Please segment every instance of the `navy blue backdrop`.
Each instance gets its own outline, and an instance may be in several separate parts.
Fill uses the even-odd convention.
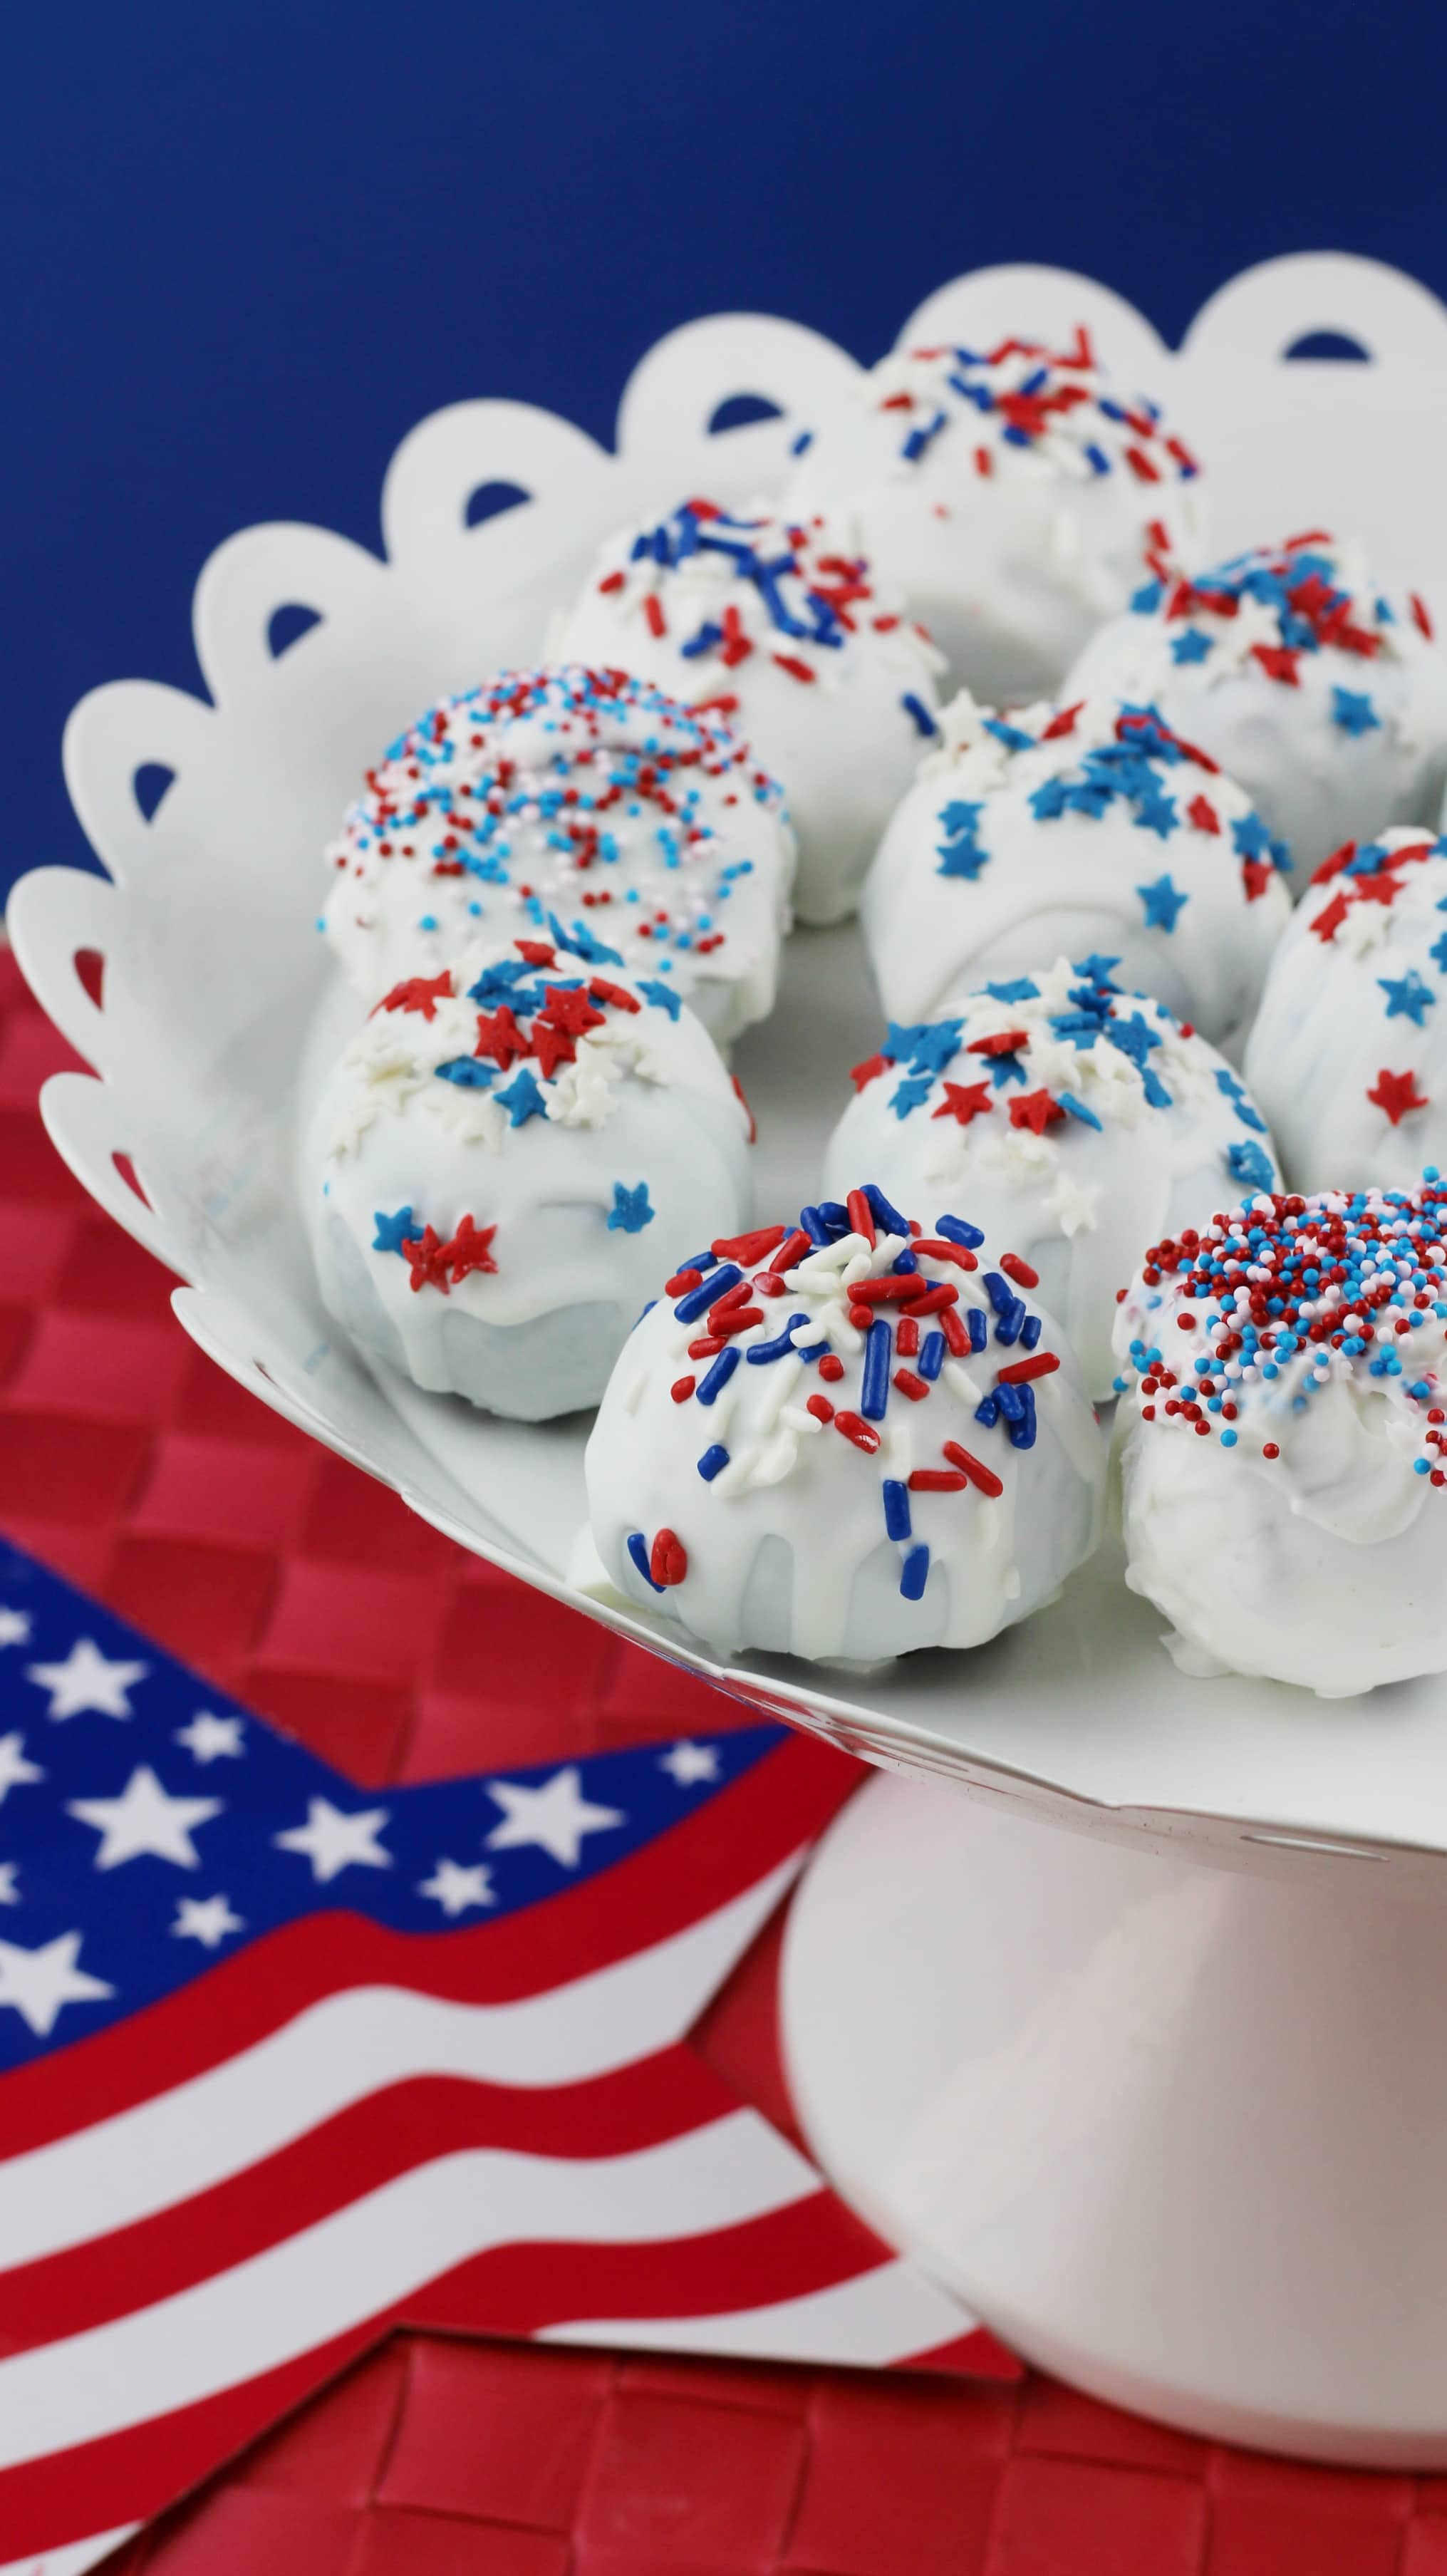
[[[7,643],[0,885],[28,865],[86,855],[61,785],[58,738],[70,704],[98,680],[134,674],[199,686],[189,638],[189,591],[205,554],[238,525],[273,517],[316,519],[376,547],[380,475],[399,436],[426,411],[470,393],[507,393],[562,410],[605,437],[630,364],[658,334],[691,314],[735,307],[788,311],[872,359],[922,294],[968,266],[1023,257],[1079,267],[1127,294],[1172,339],[1215,285],[1251,261],[1286,250],[1346,247],[1397,263],[1447,295],[1440,98],[1446,48],[1421,0],[1218,0],[1196,9],[1166,0],[891,0],[530,0],[140,0],[129,8],[50,0],[6,9],[0,69],[0,336],[6,379],[0,452],[0,562]]]

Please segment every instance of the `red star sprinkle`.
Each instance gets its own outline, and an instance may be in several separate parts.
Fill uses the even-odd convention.
[[[1384,1068],[1379,1071],[1377,1086],[1365,1094],[1369,1101],[1381,1108],[1395,1127],[1405,1115],[1430,1105],[1428,1099],[1416,1093],[1413,1072],[1396,1073]]]
[[[863,1090],[871,1082],[892,1067],[894,1059],[882,1053],[878,1053],[850,1068],[850,1078],[856,1092]]]
[[[1269,862],[1248,859],[1242,862],[1242,878],[1248,902],[1252,902],[1264,895],[1274,873],[1274,869]]]
[[[1204,795],[1197,795],[1187,808],[1187,818],[1196,829],[1211,834],[1219,834],[1220,824],[1215,810]]]
[[[1349,907],[1344,893],[1338,892],[1310,925],[1313,933],[1326,944],[1334,940],[1336,931],[1346,916]]]
[[[1293,686],[1299,686],[1298,666],[1299,654],[1287,647],[1258,644],[1251,648],[1252,653],[1268,677],[1275,681]]]
[[[478,1229],[470,1213],[463,1216],[451,1241],[441,1247],[441,1258],[449,1264],[452,1283],[456,1283],[472,1272],[496,1273],[498,1265],[491,1256],[490,1248],[497,1229],[495,1225]]]
[[[969,1043],[966,1051],[978,1053],[992,1058],[1012,1052],[1029,1045],[1029,1032],[1022,1028],[990,1035]]]
[[[451,997],[451,978],[449,970],[444,970],[433,979],[413,977],[397,983],[375,1008],[389,1013],[394,1011],[419,1012],[429,1022],[434,1018],[436,1000]]]
[[[410,1286],[414,1294],[427,1284],[437,1286],[445,1294],[449,1293],[447,1266],[451,1246],[443,1243],[429,1223],[420,1238],[404,1239],[400,1248],[410,1267]]]
[[[1074,731],[1076,718],[1086,702],[1082,699],[1061,710],[1054,715],[1039,737],[1042,742],[1069,736]]]
[[[936,1119],[953,1116],[963,1127],[969,1125],[976,1116],[989,1113],[993,1107],[993,1099],[988,1082],[969,1085],[962,1085],[946,1080],[944,1084],[945,1100],[931,1115]]]
[[[1319,864],[1312,877],[1312,884],[1326,882],[1345,870],[1356,855],[1357,843],[1353,838],[1342,845]]]
[[[570,1036],[578,1036],[590,1029],[604,1024],[604,1013],[596,1008],[584,990],[552,987],[538,1018]]]
[[[556,950],[551,944],[538,941],[520,939],[514,943],[518,953],[524,962],[535,968],[550,968],[556,965]]]
[[[560,1065],[574,1062],[576,1053],[572,1036],[539,1017],[534,1021],[531,1035],[540,1071],[545,1080],[551,1079]]]
[[[1028,1128],[1037,1135],[1041,1135],[1049,1124],[1064,1119],[1067,1113],[1045,1088],[1032,1093],[1012,1096],[1009,1106],[1010,1122],[1013,1128]]]
[[[515,1059],[535,1052],[531,1037],[524,1035],[509,1004],[503,1003],[492,1015],[481,1011],[478,1016],[478,1033],[474,1053],[477,1057],[492,1056],[505,1072]]]

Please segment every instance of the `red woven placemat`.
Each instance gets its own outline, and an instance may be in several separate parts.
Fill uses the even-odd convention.
[[[1315,2471],[1199,2443],[1097,2405],[1038,2376],[1009,2388],[810,2370],[609,2356],[400,2336],[111,2563],[140,2576],[781,2576],[1447,2576],[1447,2481]],[[168,1311],[169,1280],[75,1186],[46,1141],[33,1105],[42,1078],[71,1059],[0,953],[0,1521],[10,1534],[367,1785],[507,1765],[689,1727],[715,1732],[748,1713],[461,1553],[372,1483],[266,1412],[193,1349]],[[777,1927],[765,1934],[708,2016],[697,2043],[746,2095],[791,2129],[773,2035]]]

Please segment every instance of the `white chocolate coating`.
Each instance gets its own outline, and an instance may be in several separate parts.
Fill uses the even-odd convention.
[[[1395,829],[1355,852],[1344,866],[1309,886],[1276,952],[1247,1050],[1248,1077],[1270,1115],[1290,1187],[1299,1190],[1412,1185],[1428,1161],[1447,1161],[1447,844],[1411,829]]]
[[[1121,611],[1141,580],[1148,550],[1163,548],[1187,564],[1201,560],[1205,524],[1195,461],[1150,403],[1119,396],[1079,332],[1074,349],[1060,354],[1013,340],[986,354],[944,347],[896,352],[883,359],[815,431],[786,494],[785,508],[842,519],[856,547],[905,592],[947,656],[955,679],[989,701],[1005,704],[1053,693],[1094,628]]]
[[[1116,1328],[1123,1365],[1123,1514],[1130,1587],[1156,1603],[1174,1625],[1165,1642],[1183,1672],[1206,1676],[1226,1670],[1278,1678],[1335,1698],[1447,1667],[1447,1588],[1442,1579],[1447,1481],[1442,1445],[1447,1422],[1447,1254],[1441,1237],[1447,1196],[1432,1177],[1409,1192],[1263,1199],[1192,1247],[1156,1246],[1157,1264],[1138,1275]]]
[[[938,1311],[912,1323],[899,1304],[878,1304],[868,1336],[848,1320],[862,1283],[885,1279],[909,1243],[881,1214],[873,1238],[850,1228],[799,1258],[772,1234],[783,1293],[749,1288],[758,1316],[725,1345],[706,1333],[708,1283],[689,1297],[664,1295],[639,1324],[619,1357],[587,1448],[586,1467],[593,1538],[612,1585],[726,1654],[750,1648],[867,1663],[922,1647],[976,1645],[1041,1606],[1097,1544],[1104,1484],[1104,1445],[1070,1351],[1055,1325],[993,1265],[990,1254],[918,1249],[920,1284],[957,1289],[950,1330],[963,1342],[972,1316],[977,1347],[951,1357]],[[1016,1422],[979,1416],[1005,1368],[1021,1369],[1030,1382],[1006,1387]],[[630,1553],[630,1540],[665,1580],[657,1591]],[[741,1270],[718,1263],[720,1296]],[[753,1257],[742,1268],[744,1281],[770,1276]],[[943,1478],[943,1487],[910,1486],[915,1473]],[[687,1570],[658,1562],[679,1547]],[[710,1351],[690,1359],[689,1343],[703,1337]]]
[[[1416,594],[1382,588],[1355,546],[1336,546],[1326,537],[1241,556],[1185,581],[1163,566],[1138,591],[1132,606],[1085,644],[1063,694],[1114,694],[1151,701],[1175,729],[1207,750],[1248,792],[1293,859],[1292,891],[1299,894],[1318,864],[1348,838],[1365,839],[1392,823],[1436,824],[1447,772],[1447,661],[1431,637],[1429,612]]]
[[[1062,959],[1047,972],[948,997],[934,1025],[888,1029],[881,1054],[855,1072],[861,1086],[833,1132],[824,1159],[824,1187],[837,1198],[858,1170],[874,1172],[896,1205],[965,1207],[991,1240],[1014,1245],[1039,1275],[1041,1297],[1066,1328],[1092,1397],[1109,1397],[1116,1374],[1112,1343],[1117,1301],[1150,1243],[1280,1182],[1265,1122],[1220,1054],[1152,999],[1120,994],[1097,959],[1075,966]]]
[[[598,943],[597,964],[668,982],[684,996],[721,1046],[772,1009],[795,853],[780,790],[719,720],[687,712],[651,685],[626,675],[562,666],[506,674],[428,711],[383,756],[326,854],[334,878],[321,925],[352,981],[369,1002],[407,975],[435,973],[473,939],[549,938],[551,922]]]
[[[864,934],[885,1012],[902,1023],[936,1018],[946,992],[1031,972],[1052,958],[1104,952],[1116,958],[1120,985],[1149,993],[1229,1053],[1242,1041],[1290,904],[1280,877],[1281,854],[1242,790],[1170,735],[1150,710],[1099,700],[1056,711],[1038,706],[1000,719],[962,693],[940,717],[942,739],[890,823],[860,900]]]
[[[303,1158],[306,1214],[326,1306],[363,1345],[427,1390],[456,1393],[497,1414],[536,1421],[595,1402],[658,1273],[660,1239],[705,1238],[721,1221],[736,1225],[751,1212],[747,1116],[711,1041],[689,1009],[543,943],[528,961],[515,946],[480,942],[435,977],[397,988],[348,1045],[321,1098]]]
[[[741,736],[783,788],[800,847],[793,908],[802,921],[819,924],[846,918],[890,812],[912,779],[921,748],[932,734],[943,657],[913,622],[902,595],[880,581],[839,529],[819,516],[800,526],[763,501],[736,515],[692,500],[661,524],[629,529],[604,548],[572,610],[560,622],[551,641],[558,659],[624,668],[654,682],[683,704],[704,702]]]

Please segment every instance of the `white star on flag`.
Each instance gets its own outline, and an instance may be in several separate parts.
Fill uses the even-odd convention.
[[[0,1648],[28,1642],[31,1631],[31,1620],[29,1614],[0,1604]]]
[[[15,1904],[22,1902],[16,1882],[17,1863],[3,1860],[0,1864],[0,1903]]]
[[[71,1931],[31,1951],[0,1940],[0,2005],[16,2009],[36,2036],[47,2037],[64,2005],[74,2001],[109,1999],[115,1988],[81,1970],[76,1964],[82,1941],[81,1932]]]
[[[67,1812],[103,1836],[92,1865],[105,1871],[141,1855],[151,1855],[187,1868],[199,1867],[199,1856],[191,1839],[192,1831],[222,1811],[222,1802],[216,1799],[171,1797],[148,1765],[134,1769],[124,1791],[116,1798],[67,1801]]]
[[[242,1757],[243,1722],[239,1717],[219,1715],[208,1711],[198,1711],[187,1725],[174,1731],[173,1740],[187,1749],[198,1763],[206,1764],[219,1757]]]
[[[9,1788],[40,1781],[45,1775],[43,1768],[29,1761],[24,1755],[24,1738],[20,1732],[14,1731],[0,1738],[0,1806],[4,1803]]]
[[[538,1788],[497,1780],[486,1783],[487,1791],[504,1811],[504,1819],[485,1839],[485,1848],[501,1849],[540,1846],[562,1865],[573,1869],[579,1865],[582,1841],[587,1834],[621,1826],[627,1818],[619,1811],[590,1803],[582,1794],[581,1775],[577,1765],[567,1765]]]
[[[433,1876],[427,1881],[419,1883],[418,1892],[435,1900],[447,1916],[452,1917],[472,1906],[489,1906],[497,1901],[491,1885],[491,1873],[486,1864],[463,1865],[442,1856],[437,1862]]]
[[[26,1678],[50,1694],[49,1717],[58,1722],[89,1711],[126,1720],[132,1716],[128,1693],[151,1669],[144,1661],[107,1660],[90,1638],[79,1638],[64,1661],[27,1666]]]
[[[716,1750],[708,1745],[689,1740],[681,1740],[659,1758],[659,1767],[667,1773],[679,1788],[716,1780],[719,1775],[719,1758]]]
[[[227,1935],[244,1928],[244,1919],[232,1912],[228,1899],[223,1893],[203,1900],[183,1896],[177,1902],[177,1918],[170,1928],[173,1936],[195,1939],[208,1949],[216,1949]]]
[[[349,1814],[336,1808],[324,1796],[309,1799],[307,1823],[272,1837],[277,1848],[300,1853],[310,1859],[314,1881],[327,1882],[348,1866],[392,1867],[392,1855],[379,1845],[377,1837],[388,1820],[389,1811],[381,1808]]]

